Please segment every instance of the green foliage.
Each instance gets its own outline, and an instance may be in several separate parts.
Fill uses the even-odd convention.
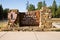
[[[32,4],[31,3],[28,7],[28,11],[34,11],[35,10],[35,6]]]
[[[0,7],[0,21],[3,17],[3,9],[1,4]]]
[[[0,20],[7,19],[7,14],[9,9],[4,9],[4,11],[2,5],[0,5]]]
[[[59,18],[60,18],[60,5],[56,12],[56,17]]]
[[[42,2],[38,2],[38,6],[37,4],[38,8],[36,9],[40,10],[42,6]]]
[[[51,6],[47,7],[52,10],[52,7]]]
[[[52,6],[52,17],[55,18],[56,17],[57,5],[55,0],[54,0]]]
[[[47,5],[46,4],[44,0],[43,3],[43,7]]]
[[[7,8],[3,10],[3,15],[4,19],[7,19],[8,11],[10,9]]]

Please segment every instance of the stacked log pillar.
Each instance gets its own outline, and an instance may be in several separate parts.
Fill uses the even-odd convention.
[[[50,9],[46,7],[42,7],[40,10],[40,20],[39,27],[44,28],[51,28],[52,27],[51,16],[51,10]]]

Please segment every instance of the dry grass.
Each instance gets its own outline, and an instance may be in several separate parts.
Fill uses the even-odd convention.
[[[0,22],[0,27],[6,27],[7,26],[7,22]]]
[[[49,30],[54,31],[60,31],[60,28],[52,28]]]
[[[0,31],[6,29],[7,27],[7,22],[5,21],[0,21]]]
[[[0,32],[2,28],[3,29],[7,29],[8,25],[7,27],[8,22],[7,21],[3,22],[5,21],[1,21],[0,24]],[[49,28],[51,29],[47,29],[45,30],[52,31],[60,31],[60,28]],[[41,31],[41,28],[33,28],[36,29],[40,29]],[[28,27],[27,29],[29,29]]]

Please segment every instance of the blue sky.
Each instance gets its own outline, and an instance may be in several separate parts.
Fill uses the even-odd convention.
[[[39,1],[43,1],[41,2],[45,1],[43,0],[0,0],[0,5],[1,3],[4,9],[6,8],[13,9],[17,9],[21,12],[25,12],[26,10],[26,5],[27,1],[29,1],[29,5],[30,4],[36,5],[35,6],[37,9],[37,4]],[[53,0],[45,0],[46,4],[48,5],[46,6],[51,6],[53,2]],[[60,0],[56,0],[57,5],[59,5],[60,4]]]

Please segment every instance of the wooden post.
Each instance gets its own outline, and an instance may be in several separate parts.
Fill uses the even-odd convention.
[[[39,27],[41,27],[41,12],[40,10],[40,14],[39,23]]]

